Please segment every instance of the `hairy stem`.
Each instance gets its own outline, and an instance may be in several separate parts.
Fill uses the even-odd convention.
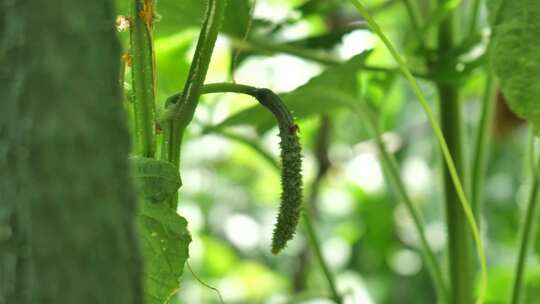
[[[163,148],[167,150],[168,160],[178,166],[179,164],[182,135],[188,124],[192,121],[206,76],[214,47],[220,28],[220,24],[224,14],[225,0],[209,0],[200,34],[195,52],[185,85],[181,95],[168,106],[164,119],[170,123],[169,139],[164,141],[165,144]]]
[[[538,191],[540,182],[538,174],[540,170],[540,156],[539,158],[538,164],[532,168],[536,168],[531,176],[532,182],[531,188],[525,214],[525,220],[521,229],[520,238],[520,243],[518,257],[516,264],[513,285],[510,303],[514,304],[518,304],[522,302],[524,291],[524,281],[526,269],[525,270],[526,259],[531,247],[533,246],[534,241],[533,236],[535,235],[536,227],[536,222],[538,217],[537,212]]]
[[[179,168],[181,147],[184,131],[193,119],[196,108],[197,107],[202,88],[209,66],[213,51],[218,35],[225,8],[225,0],[209,0],[197,45],[184,88],[184,90],[174,99],[169,99],[166,105],[166,112],[163,118],[162,127],[164,131],[162,145],[162,158],[174,164]],[[176,207],[178,198],[175,196],[170,203],[172,208]]]
[[[134,126],[137,150],[137,154],[146,157],[154,157],[156,145],[155,136],[155,94],[156,90],[155,85],[155,65],[152,33],[153,29],[154,5],[154,0],[133,0],[132,10],[131,29],[130,34],[133,93],[134,97],[133,101],[135,122]]]

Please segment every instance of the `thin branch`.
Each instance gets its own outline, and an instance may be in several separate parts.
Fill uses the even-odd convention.
[[[540,170],[540,155],[539,160],[533,168],[536,168],[531,176],[532,182],[531,188],[525,214],[525,220],[521,229],[520,238],[520,244],[517,262],[516,263],[511,299],[511,304],[520,304],[523,297],[524,291],[524,279],[526,271],[525,267],[526,263],[526,259],[530,250],[534,243],[533,235],[535,235],[536,227],[536,222],[538,217],[537,210],[540,181],[538,174]],[[534,140],[531,144],[534,144]]]
[[[482,104],[482,112],[478,128],[473,156],[471,179],[472,183],[471,188],[471,206],[478,221],[481,208],[483,186],[485,175],[487,152],[489,150],[490,130],[493,119],[495,99],[494,96],[494,78],[492,74],[488,72]]]

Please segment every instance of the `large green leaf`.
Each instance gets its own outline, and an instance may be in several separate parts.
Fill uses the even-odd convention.
[[[144,269],[145,303],[154,304],[166,304],[179,288],[179,281],[183,272],[184,264],[188,257],[188,246],[191,240],[187,227],[187,221],[172,209],[165,202],[176,194],[181,184],[179,173],[175,166],[168,162],[147,158],[136,157],[131,159],[139,196],[141,200],[138,215],[139,236],[144,259]]]
[[[490,0],[489,5],[493,30],[492,53],[492,63],[495,73],[499,77],[502,90],[512,111],[533,123],[536,130],[540,131],[540,42],[538,38],[540,34],[540,2],[536,0]]]
[[[322,90],[334,90],[356,96],[358,91],[358,83],[357,75],[364,64],[367,54],[361,54],[340,65],[334,66],[327,69],[319,75],[313,78],[304,85],[288,93],[280,94],[283,100],[296,118],[300,119],[323,113],[327,113],[348,106],[339,99],[332,99],[327,96],[323,97],[315,92]],[[258,131],[262,133],[275,125],[274,117],[267,110],[260,106],[256,105],[233,115],[214,127],[212,129],[221,129],[227,127],[239,125],[251,125],[256,126]]]

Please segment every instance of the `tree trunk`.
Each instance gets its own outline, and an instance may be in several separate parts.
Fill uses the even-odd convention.
[[[120,50],[114,31],[114,10],[112,1],[102,0],[84,1],[0,0],[0,303],[18,304],[35,303],[106,303],[125,304],[142,303],[142,272],[138,246],[134,232],[135,198],[128,165],[129,138],[121,103],[121,92],[118,82]]]

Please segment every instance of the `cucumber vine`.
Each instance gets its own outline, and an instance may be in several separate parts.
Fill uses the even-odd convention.
[[[246,94],[254,97],[257,101],[271,112],[276,119],[279,129],[281,156],[281,182],[282,190],[280,208],[277,220],[273,234],[272,247],[272,253],[277,254],[284,248],[289,240],[292,239],[297,228],[300,216],[302,203],[302,177],[301,170],[302,164],[301,147],[298,136],[298,128],[291,113],[282,101],[279,96],[269,89],[262,88],[260,89],[245,85],[224,83],[216,83],[203,86],[203,93],[216,93],[229,92]]]
[[[182,93],[176,100],[172,100],[167,106],[164,121],[168,130],[164,133],[168,136],[163,141],[162,149],[167,157],[167,159],[178,167],[180,159],[180,151],[183,134],[186,128],[192,120],[197,106],[201,91],[202,86],[206,77],[209,65],[224,14],[225,4],[225,0],[209,0],[200,34],[195,52],[185,85]]]
[[[133,96],[134,103],[133,103],[135,123],[135,130],[137,145],[137,154],[146,157],[153,157],[155,152],[156,145],[155,128],[155,102],[156,82],[155,59],[152,33],[153,29],[154,4],[154,0],[134,0],[132,6],[132,15],[130,29],[130,50],[129,61],[132,67]]]

